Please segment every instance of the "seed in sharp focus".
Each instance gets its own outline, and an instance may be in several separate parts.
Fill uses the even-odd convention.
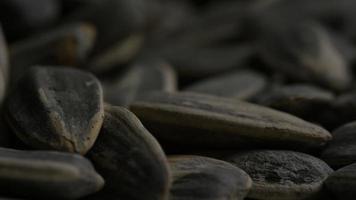
[[[266,33],[262,38],[262,42],[260,54],[267,63],[273,68],[282,72],[295,79],[307,81],[313,81],[333,89],[340,90],[346,89],[350,86],[352,77],[348,66],[345,59],[333,44],[327,31],[316,23],[302,23],[294,26],[285,26],[282,28],[277,28],[270,33]]]
[[[264,107],[236,100],[205,95],[189,93],[174,93],[154,92],[133,103],[130,108],[142,121],[145,126],[154,134],[163,145],[187,148],[187,147],[200,148],[240,148],[247,147],[251,148],[255,145],[264,147],[307,148],[312,147],[316,148],[322,146],[331,139],[330,133],[324,129],[320,127],[288,114]]]
[[[31,66],[40,64],[41,65],[56,65],[75,66],[79,66],[84,62],[93,46],[96,33],[94,27],[86,23],[75,23],[71,24],[68,24],[45,33],[40,35],[36,35],[28,39],[19,41],[10,46],[11,51],[10,52],[11,68],[12,82],[14,82],[20,78],[28,69]]]
[[[37,199],[41,198],[50,199],[76,199],[98,191],[103,187],[104,183],[103,179],[95,170],[91,163],[85,158],[79,155],[75,154],[45,151],[24,151],[0,148],[0,180],[1,194],[17,197],[33,198]]]
[[[143,126],[136,116],[124,108],[111,106],[105,106],[105,118],[101,132],[94,146],[88,154],[100,174],[102,174],[106,181],[106,186],[103,191],[115,199],[148,200],[165,200],[168,196],[170,185],[170,179],[169,168],[163,151],[158,143],[154,138]]]
[[[18,86],[10,95],[7,105],[7,119],[13,129],[21,140],[28,145],[38,149],[52,149],[62,151],[75,152],[84,154],[91,148],[99,133],[102,124],[104,112],[103,109],[103,96],[101,86],[99,82],[94,76],[89,73],[70,68],[46,67],[33,67],[19,82]]]
[[[345,166],[356,162],[356,122],[352,122],[345,125],[344,125],[332,132],[333,139],[329,144],[322,154],[322,159],[326,161],[327,163],[333,167],[337,168]]]
[[[253,71],[247,70],[239,70],[241,71],[236,71],[210,78],[196,83],[186,88],[185,91],[189,91],[198,93],[215,95],[222,97],[228,97],[240,99],[250,99],[254,97],[258,93],[262,91],[266,85],[266,79],[263,75]]]
[[[145,95],[149,92],[154,91],[161,91],[172,92],[177,90],[177,80],[176,75],[174,71],[171,66],[163,62],[159,61],[145,61],[137,64],[133,66],[122,76],[116,80],[110,82],[106,81],[103,81],[103,84],[105,100],[109,103],[116,106],[127,106],[135,100]]]
[[[345,200],[351,200],[355,199],[356,193],[356,163],[349,165],[338,170],[331,174],[328,178],[325,183],[327,189],[333,194],[336,199]]]
[[[229,200],[244,199],[252,186],[252,180],[244,171],[234,166],[229,163],[211,158],[198,156],[173,156],[168,158],[171,167],[173,180],[170,197],[171,200]]]
[[[237,153],[228,157],[227,160],[244,171],[249,174],[253,181],[253,185],[248,195],[249,198],[264,200],[299,200],[319,196],[321,192],[323,183],[328,176],[333,170],[325,163],[319,159],[303,153],[288,151],[284,151],[256,150]]]

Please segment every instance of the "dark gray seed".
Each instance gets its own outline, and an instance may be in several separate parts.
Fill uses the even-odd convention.
[[[252,185],[252,180],[244,171],[234,166],[229,163],[211,158],[198,156],[173,156],[168,159],[171,167],[173,180],[170,197],[171,200],[241,200],[246,197]]]
[[[231,148],[235,148],[250,147],[255,144],[261,146],[294,148],[321,147],[332,138],[330,133],[324,129],[320,127],[288,114],[260,106],[241,101],[191,93],[173,93],[155,92],[135,102],[130,106],[131,110],[140,118],[148,129],[164,144],[170,144],[177,145],[184,148],[188,147]]]
[[[334,94],[330,92],[312,85],[300,84],[293,84],[295,85],[277,86],[268,91],[264,93],[258,98],[257,102],[263,105],[277,109],[282,111],[287,112],[305,119],[309,120],[316,116],[320,112],[330,107],[332,103],[335,99]]]
[[[91,147],[96,139],[101,127],[104,113],[103,108],[103,98],[101,86],[98,80],[92,74],[78,70],[69,68],[43,67],[33,67],[19,82],[17,87],[10,96],[7,105],[7,119],[13,129],[21,140],[28,145],[40,149],[52,149],[62,151],[75,152],[85,154]]]
[[[333,170],[325,163],[317,158],[303,153],[288,151],[278,151],[260,150],[258,151],[250,151],[237,153],[227,158],[228,161],[245,171],[249,174],[253,181],[253,185],[248,195],[251,198],[265,200],[296,200],[307,199],[318,196],[322,189],[323,182]]]
[[[103,179],[95,170],[91,163],[85,158],[79,155],[75,154],[45,151],[24,151],[0,148],[0,186],[2,189],[0,193],[9,196],[42,199],[76,199],[98,191],[103,187],[104,183]]]
[[[8,76],[9,66],[9,62],[7,45],[3,34],[2,28],[0,26],[0,105],[1,105],[5,96],[6,91],[7,87],[7,83],[9,78]]]
[[[356,122],[351,122],[339,128],[332,132],[333,139],[329,144],[322,154],[322,159],[324,160],[330,165],[337,168],[354,163],[356,162]]]
[[[133,66],[125,73],[116,80],[109,82],[103,82],[103,86],[104,90],[105,100],[109,103],[116,106],[127,106],[133,101],[144,96],[147,93],[153,91],[162,91],[171,92],[176,91],[177,87],[177,80],[175,72],[170,65],[163,62],[157,61],[158,62],[153,62],[139,63]]]
[[[119,107],[106,106],[104,123],[97,141],[92,149],[89,153],[89,157],[93,162],[97,170],[102,174],[106,181],[106,188],[104,189],[111,197],[106,197],[109,199],[152,200],[165,200],[168,196],[170,185],[170,179],[169,168],[163,151],[158,143],[144,127],[134,114],[123,108]]]
[[[10,46],[11,72],[13,79],[17,80],[22,75],[27,71],[30,66],[41,64],[42,65],[54,65],[77,66],[81,65],[87,57],[94,43],[95,35],[95,30],[93,26],[85,23],[74,23],[76,24],[65,25],[49,32],[40,35],[36,35],[23,41],[19,41]]]
[[[229,97],[239,99],[250,99],[260,92],[266,85],[266,78],[262,75],[256,72],[247,70],[243,70],[239,71],[231,72],[230,73],[210,78],[196,83],[192,85],[185,89],[185,91],[198,92],[196,93],[209,94],[214,95],[222,97]]]
[[[340,90],[346,89],[350,86],[352,77],[348,66],[346,60],[335,46],[332,41],[327,31],[317,24],[315,23],[302,23],[286,26],[282,26],[265,34],[262,38],[262,43],[260,52],[263,59],[266,62],[274,69],[284,73],[292,78],[300,80],[316,82],[333,89]]]
[[[338,170],[331,174],[328,178],[325,183],[327,189],[332,192],[332,193],[336,199],[345,200],[351,200],[355,199],[356,193],[356,163],[349,165]]]
[[[116,44],[105,50],[104,50],[96,55],[90,60],[88,65],[88,69],[96,73],[102,73],[107,72],[111,70],[120,65],[126,64],[130,61],[132,61],[139,52],[143,44],[144,40],[144,36],[141,34],[133,34],[121,40]]]

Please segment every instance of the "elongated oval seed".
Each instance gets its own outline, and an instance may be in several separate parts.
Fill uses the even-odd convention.
[[[18,86],[10,96],[7,105],[7,119],[13,129],[21,140],[28,145],[38,149],[53,149],[61,151],[76,152],[84,154],[91,148],[100,130],[102,124],[104,112],[103,109],[103,99],[102,90],[99,82],[94,76],[89,73],[69,68],[35,67],[20,81]]]
[[[105,179],[107,184],[103,192],[110,196],[104,199],[111,199],[111,197],[115,199],[148,200],[163,200],[167,199],[170,186],[170,181],[169,168],[163,151],[158,143],[144,127],[134,114],[123,108],[119,107],[106,106],[105,111],[105,118],[101,132],[92,150],[88,153],[95,166]]]
[[[238,153],[228,157],[227,160],[233,164],[247,172],[251,177],[253,181],[253,185],[248,197],[256,199],[267,200],[300,200],[318,196],[320,194],[324,180],[334,171],[325,163],[317,158],[303,153],[288,151],[282,151],[258,150]]]
[[[252,185],[252,180],[244,171],[234,166],[229,163],[211,158],[198,156],[171,156],[169,160],[172,172],[173,182],[170,198],[172,200],[207,200],[205,199],[214,200],[240,200],[244,199]]]
[[[75,154],[45,151],[24,151],[0,148],[0,185],[1,189],[0,193],[4,195],[9,196],[41,199],[45,198],[54,199],[76,199],[98,191],[103,187],[104,181],[100,175],[96,173],[91,163],[85,158],[79,155]]]
[[[323,146],[331,137],[330,133],[324,129],[320,127],[288,114],[260,106],[241,101],[204,95],[200,95],[191,93],[161,93],[155,92],[133,103],[130,107],[133,112],[140,118],[148,129],[165,145],[169,145],[178,146],[184,148],[190,147],[197,148],[201,147],[218,148],[238,148],[247,147],[251,148],[254,145],[274,147],[297,148],[318,147]]]

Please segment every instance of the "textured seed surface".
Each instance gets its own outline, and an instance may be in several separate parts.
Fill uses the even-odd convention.
[[[151,91],[161,91],[172,92],[177,89],[177,82],[176,75],[171,66],[168,65],[162,62],[152,62],[154,63],[139,64],[133,67],[122,76],[122,77],[115,81],[109,82],[104,82],[103,86],[104,88],[105,100],[113,105],[120,106],[127,106],[134,100],[143,96],[147,93]]]
[[[254,96],[263,89],[266,85],[266,80],[264,76],[260,74],[253,71],[241,70],[207,79],[192,85],[184,90],[194,92],[205,94],[209,94],[218,96],[223,97],[230,97],[240,99],[248,99]]]
[[[0,193],[16,197],[37,198],[72,199],[76,199],[98,191],[103,187],[104,183],[103,179],[95,170],[91,163],[85,158],[79,155],[75,154],[45,151],[24,151],[0,148],[0,185],[2,189]]]
[[[39,67],[35,67],[20,81],[18,86],[11,95],[7,103],[7,117],[8,121],[19,138],[26,144],[35,148],[44,149],[52,149],[62,151],[75,152],[85,154],[91,147],[96,139],[101,127],[104,113],[103,108],[103,98],[101,86],[97,79],[89,73],[69,68]]]
[[[287,151],[280,151],[258,150],[238,153],[228,157],[227,160],[243,170],[250,175],[253,181],[253,186],[248,196],[255,199],[272,200],[306,199],[317,195],[321,191],[323,182],[333,170],[325,163],[319,159],[309,155],[297,152]]]
[[[356,162],[356,122],[351,122],[339,128],[332,132],[333,138],[333,140],[328,144],[327,148],[323,151],[322,156],[323,159],[330,165],[334,167],[339,167],[347,165],[349,165]]]
[[[139,200],[143,199],[152,200],[163,200],[167,198],[170,186],[170,176],[167,162],[163,151],[158,143],[144,127],[134,114],[123,108],[118,107],[106,106],[105,118],[101,132],[96,143],[88,155],[101,175],[102,174],[106,181],[106,187],[103,192],[107,195],[104,199],[126,199]]]
[[[342,168],[336,171],[329,176],[325,183],[327,189],[332,192],[332,193],[336,199],[345,200],[351,200],[355,198],[356,194],[356,165],[355,163],[350,165],[349,165]]]
[[[258,144],[262,146],[283,146],[291,148],[297,144],[303,145],[299,147],[319,147],[325,144],[331,137],[330,133],[323,128],[307,122],[291,115],[260,106],[240,101],[204,95],[200,95],[191,93],[158,93],[156,92],[133,103],[130,108],[162,143],[166,142],[178,145],[199,147],[238,148],[247,145],[250,147],[254,144]]]
[[[173,180],[171,191],[170,199],[175,200],[201,200],[205,199],[214,200],[243,200],[252,186],[252,180],[244,171],[226,162],[206,157],[196,156],[172,156],[168,158],[171,167]]]

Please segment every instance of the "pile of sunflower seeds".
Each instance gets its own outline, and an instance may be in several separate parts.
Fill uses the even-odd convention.
[[[127,0],[0,0],[0,199],[158,200],[350,200],[356,198],[356,5],[354,0]]]

